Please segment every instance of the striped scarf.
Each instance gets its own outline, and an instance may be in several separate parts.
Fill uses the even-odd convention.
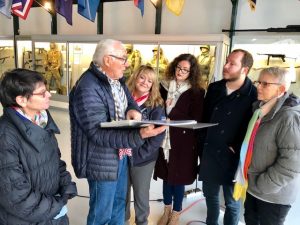
[[[247,131],[241,147],[239,164],[235,176],[235,181],[234,188],[233,197],[236,201],[242,198],[244,202],[246,198],[246,194],[248,186],[248,169],[251,163],[252,156],[255,137],[261,121],[264,116],[268,114],[275,105],[277,101],[277,99],[281,97],[283,93],[278,96],[272,99],[265,103],[261,102],[260,108],[255,111],[248,125]]]
[[[138,105],[139,107],[145,103],[148,99],[149,95],[149,93],[144,94],[143,96],[139,97],[134,96],[134,94],[132,94],[133,97],[135,101]]]
[[[253,151],[253,147],[255,136],[257,132],[259,125],[261,121],[261,110],[259,107],[254,113],[248,125],[247,131],[241,147],[239,164],[235,177],[236,184],[235,182],[234,187],[233,197],[237,202],[241,197],[244,201],[246,197],[246,193],[248,185],[248,178],[247,174],[248,170],[251,160]]]
[[[25,113],[22,109],[23,108],[16,107],[12,107],[22,118],[26,118],[28,120],[41,127],[41,128],[45,128],[48,122],[48,115],[46,111],[47,110],[42,110],[36,114],[35,114],[33,119]]]
[[[126,95],[124,90],[119,80],[114,80],[108,77],[101,67],[98,67],[98,68],[101,72],[107,76],[109,84],[110,84],[112,91],[112,95],[114,100],[115,110],[115,119],[116,121],[125,119],[125,112],[128,105],[128,103]],[[132,149],[130,148],[120,148],[118,152],[119,159],[122,160],[124,156],[132,156]]]

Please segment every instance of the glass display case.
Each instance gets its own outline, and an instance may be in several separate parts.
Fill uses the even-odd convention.
[[[241,48],[246,50],[250,52],[253,56],[254,60],[254,64],[252,69],[249,74],[250,79],[254,81],[257,80],[259,73],[263,68],[270,67],[282,67],[288,69],[291,77],[292,84],[289,90],[300,97],[300,39],[299,35],[285,35],[287,36],[273,34],[271,35],[266,35],[246,36],[242,35],[234,37],[233,42],[233,49]]]
[[[15,68],[15,59],[14,46],[14,42],[13,37],[10,37],[0,36],[0,78],[4,72]]]
[[[222,67],[227,54],[229,41],[228,37],[222,34],[215,35],[186,36],[150,35],[120,36],[106,36],[102,35],[88,36],[62,36],[58,35],[44,36],[31,36],[30,40],[17,41],[18,49],[18,65],[22,65],[23,68],[30,66],[44,75],[48,83],[48,87],[55,101],[63,101],[67,102],[69,92],[83,72],[88,69],[98,42],[103,39],[110,38],[122,41],[125,45],[127,51],[129,66],[123,75],[127,78],[142,64],[148,64],[156,68],[157,76],[161,78],[168,64],[178,55],[184,53],[190,53],[197,57],[202,73],[203,79],[207,84],[222,77]]]

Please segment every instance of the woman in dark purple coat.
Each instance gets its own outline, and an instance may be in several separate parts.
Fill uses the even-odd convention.
[[[188,129],[170,127],[166,135],[159,153],[159,157],[156,163],[154,175],[154,179],[160,178],[163,179],[163,198],[165,207],[163,216],[159,220],[158,225],[171,225],[178,224],[180,212],[182,208],[182,203],[184,195],[184,186],[193,183],[197,176],[198,153],[196,145],[196,135],[194,130]],[[202,116],[202,109],[205,91],[200,86],[200,70],[196,58],[190,54],[181,54],[170,63],[166,71],[165,78],[161,84],[161,94],[165,102],[166,112],[167,117],[171,120],[195,120],[200,123]]]

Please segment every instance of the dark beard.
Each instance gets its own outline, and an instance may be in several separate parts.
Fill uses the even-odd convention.
[[[225,79],[225,78],[223,79],[227,82],[232,82],[236,81],[241,77],[233,77],[235,78]]]

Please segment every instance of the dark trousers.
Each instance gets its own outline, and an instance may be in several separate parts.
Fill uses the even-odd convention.
[[[220,206],[220,199],[219,195],[220,189],[222,186],[224,195],[225,205],[226,207],[223,222],[224,220],[224,225],[237,225],[239,221],[240,210],[241,206],[241,202],[239,201],[235,201],[233,198],[233,185],[221,185],[210,182],[203,181],[203,192],[206,199],[207,211],[206,225],[219,225],[218,220],[219,220]]]
[[[172,202],[174,202],[173,205],[173,210],[178,212],[182,210],[182,202],[183,202],[185,186],[183,185],[171,185],[169,184],[165,181],[163,181],[163,200],[165,205],[172,205]]]
[[[244,214],[246,225],[283,225],[286,217],[291,207],[291,205],[285,205],[270,203],[260,200],[248,193],[247,194],[245,204],[245,214]]]

